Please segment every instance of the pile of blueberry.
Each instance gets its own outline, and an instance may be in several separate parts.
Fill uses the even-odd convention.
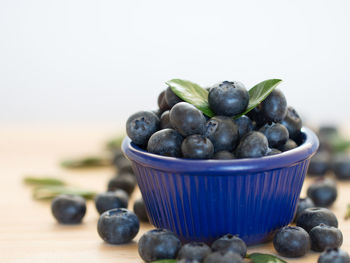
[[[297,147],[302,141],[301,131],[302,121],[298,114],[292,107],[288,106],[284,94],[279,90],[273,90],[266,99],[245,115],[235,119],[233,117],[246,112],[250,95],[242,83],[225,81],[209,88],[208,101],[210,108],[216,115],[210,118],[192,104],[182,101],[169,87],[159,95],[158,100],[159,109],[155,111],[141,111],[129,116],[126,125],[127,134],[133,143],[145,149],[149,152],[165,156],[195,159],[219,159],[252,158],[277,154]]]

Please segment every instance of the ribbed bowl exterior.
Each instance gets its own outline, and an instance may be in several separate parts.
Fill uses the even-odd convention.
[[[316,137],[315,145],[308,152],[307,157],[279,168],[265,169],[252,168],[247,161],[242,163],[238,160],[217,162],[208,167],[203,167],[204,163],[199,160],[197,169],[193,160],[187,172],[183,167],[179,168],[179,163],[156,167],[154,163],[150,165],[139,156],[135,160],[125,147],[130,147],[130,139],[124,140],[123,149],[127,156],[131,160],[138,184],[142,194],[151,223],[158,228],[165,228],[171,230],[178,235],[183,242],[188,242],[192,241],[205,242],[209,244],[219,237],[228,233],[238,235],[249,245],[261,243],[270,240],[275,231],[291,222],[294,216],[297,204],[310,159],[319,145]],[[243,169],[246,163],[247,169]],[[214,168],[218,165],[218,169]]]

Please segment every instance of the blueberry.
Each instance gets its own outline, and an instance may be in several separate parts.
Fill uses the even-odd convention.
[[[163,112],[170,109],[169,105],[167,103],[165,96],[165,90],[161,92],[158,97],[158,106],[161,111],[162,112]]]
[[[268,143],[267,139],[264,134],[260,132],[252,131],[243,136],[240,141],[239,145],[238,145],[236,150],[236,154],[235,154],[237,158],[252,158],[261,157],[266,155],[268,151]]]
[[[315,205],[319,207],[328,207],[332,205],[336,199],[337,197],[337,189],[335,181],[331,179],[327,178],[321,178],[316,180],[311,184],[307,190],[307,196],[312,199]]]
[[[222,115],[231,117],[244,112],[247,107],[249,100],[249,96],[248,92],[242,83],[235,81],[233,82],[225,81],[210,89],[208,97],[208,101],[211,109],[218,115]]]
[[[182,101],[181,98],[180,98],[172,91],[170,87],[168,87],[165,92],[165,98],[166,102],[169,107],[170,108],[171,108],[176,104]]]
[[[332,169],[334,172],[337,178],[343,180],[349,180],[350,178],[350,157],[346,154],[336,154],[332,161]]]
[[[132,166],[130,161],[126,161],[122,163],[121,162],[118,168],[118,174],[123,174],[127,173],[133,175],[134,175],[134,170],[133,172]]]
[[[226,151],[218,151],[220,152],[216,152],[213,157],[213,159],[219,159],[224,160],[235,159],[235,157],[233,153]]]
[[[159,128],[160,123],[159,119],[154,113],[147,111],[140,111],[130,116],[127,121],[126,126],[126,130],[127,134],[129,137],[136,145],[143,146],[147,145],[148,140],[154,132],[156,132]]]
[[[273,148],[270,148],[267,153],[266,156],[270,156],[275,155],[281,153],[281,151],[277,149]]]
[[[255,130],[261,127],[269,121],[262,111],[262,107],[260,103],[258,106],[253,109],[249,112],[248,111],[247,116],[252,120],[253,126],[253,130]]]
[[[313,208],[308,208],[303,211],[298,217],[296,222],[297,226],[299,226],[303,228],[308,232],[314,227],[322,223],[329,226],[338,227],[338,221],[334,213],[329,210],[325,208],[322,208],[317,207]]]
[[[129,195],[131,195],[135,188],[136,184],[136,179],[134,175],[133,174],[123,173],[125,174],[121,174],[110,179],[110,180],[108,183],[108,188],[107,186],[108,191],[114,191],[118,189],[121,189],[125,191]]]
[[[310,233],[309,233],[311,241],[311,249],[317,252],[321,252],[325,250],[327,248],[339,248],[342,244],[343,240],[343,236],[341,232],[338,228],[333,227],[322,224],[311,229]]]
[[[86,212],[86,204],[85,199],[80,196],[68,195],[59,195],[52,201],[51,206],[51,210],[53,215],[58,222],[62,224],[76,224],[81,222]]]
[[[318,131],[318,135],[321,137],[326,136],[326,137],[330,137],[337,136],[339,134],[338,129],[336,126],[330,124],[328,125],[323,125],[319,127]]]
[[[98,233],[103,240],[108,243],[113,244],[124,244],[129,242],[136,236],[139,231],[139,221],[136,215],[132,212],[131,212],[124,208],[117,208],[115,209],[109,210],[103,213],[100,217],[98,221],[97,229]]]
[[[126,166],[131,163],[130,162],[126,157],[125,157],[121,151],[114,153],[113,159],[112,161],[116,168],[119,170],[121,167]]]
[[[261,110],[264,115],[267,119],[269,121],[274,122],[278,122],[282,121],[285,117],[287,113],[287,102],[285,97],[283,93],[279,90],[273,90],[266,99],[262,101],[261,106]]]
[[[350,263],[350,257],[348,253],[344,251],[337,248],[330,248],[321,254],[317,262],[320,263]]]
[[[239,254],[237,254],[231,251],[225,252],[220,251],[212,253],[205,258],[204,263],[244,263],[244,261]]]
[[[279,254],[283,256],[292,258],[304,256],[310,249],[310,238],[308,234],[305,230],[300,227],[286,226],[281,229],[276,233],[274,237],[273,242],[274,247]]]
[[[147,214],[145,205],[143,199],[141,199],[143,198],[139,199],[134,202],[133,209],[135,213],[138,217],[140,221],[147,222],[149,222],[148,216]]]
[[[111,209],[118,208],[127,208],[129,196],[128,195],[124,190],[118,189],[118,190],[111,192],[107,192],[98,194],[95,198],[95,204],[97,211],[101,214],[106,211]]]
[[[183,157],[185,158],[196,159],[209,159],[213,157],[214,153],[214,147],[211,141],[207,138],[201,135],[196,134],[186,137],[182,143],[181,148]]]
[[[233,118],[222,116],[215,116],[208,121],[206,125],[206,130],[205,134],[208,139],[213,143],[215,152],[226,150],[227,151],[233,151],[236,146],[238,139],[238,130],[237,126],[232,119]]]
[[[321,176],[326,174],[330,168],[330,157],[329,153],[325,151],[320,151],[322,152],[318,152],[311,158],[308,170],[308,174],[311,175],[321,175]]]
[[[183,141],[183,137],[176,131],[172,129],[163,129],[153,134],[149,140],[147,147],[148,152],[165,156],[176,157],[181,157],[181,145]]]
[[[203,262],[204,258],[210,254],[211,250],[209,246],[204,243],[192,242],[184,245],[179,251],[177,258],[179,259],[196,260],[199,262]]]
[[[287,113],[285,117],[281,122],[281,124],[285,126],[287,129],[289,133],[289,137],[294,140],[298,137],[301,131],[302,125],[302,121],[299,115],[293,107],[289,106],[287,109]]]
[[[316,206],[315,205],[313,201],[308,197],[304,198],[300,198],[298,202],[295,216],[294,221],[296,221],[296,220],[304,210],[308,208],[312,208]]]
[[[181,242],[175,234],[168,230],[164,229],[154,229],[145,233],[140,239],[138,245],[138,251],[141,258],[146,262],[150,262],[163,259],[175,259],[181,246]]]
[[[268,139],[269,147],[273,148],[277,148],[282,146],[286,143],[289,138],[289,133],[286,127],[281,124],[277,123],[272,123],[268,124],[265,124],[259,131],[263,133],[266,137]]]
[[[185,137],[190,135],[197,134],[204,134],[205,130],[206,120],[204,116],[201,111],[194,106],[188,103],[184,102],[180,102],[173,107],[170,111],[170,123],[179,133]]]
[[[162,113],[164,113],[159,109],[154,110],[150,111],[153,113],[160,119]]]
[[[234,120],[234,121],[238,128],[238,132],[239,138],[244,137],[242,136],[249,132],[253,130],[253,123],[251,119],[248,116],[244,115],[240,117]]]
[[[295,141],[291,140],[293,139],[288,139],[286,143],[278,148],[280,150],[283,152],[291,150],[297,147],[298,146]]]
[[[172,128],[171,124],[170,123],[170,114],[169,116],[170,111],[168,110],[164,112],[163,112],[160,118],[160,127],[161,129]]]
[[[244,241],[237,236],[235,236],[231,234],[226,234],[220,238],[215,241],[214,242],[211,247],[213,251],[220,251],[224,252],[231,251],[238,254],[243,258],[246,256],[247,251],[247,247]]]

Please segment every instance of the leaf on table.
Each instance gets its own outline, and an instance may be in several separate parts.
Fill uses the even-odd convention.
[[[178,261],[174,259],[162,259],[164,260],[159,260],[151,262],[152,263],[175,263]]]
[[[23,178],[23,182],[30,185],[36,186],[51,185],[62,186],[66,184],[64,181],[53,177],[41,177],[27,176]]]
[[[69,159],[62,162],[61,161],[61,165],[65,168],[73,169],[82,168],[88,168],[101,167],[110,166],[112,162],[111,158],[107,157],[91,156],[87,156],[89,157],[85,157],[77,159]]]
[[[257,253],[253,253],[247,256],[253,263],[287,263],[287,262],[281,259],[276,256],[269,254]]]
[[[348,207],[347,208],[346,213],[344,217],[345,220],[348,220],[350,217],[350,204],[346,206]]]
[[[33,190],[33,198],[37,200],[49,200],[54,198],[59,195],[63,194],[74,195],[78,195],[85,198],[86,199],[92,199],[95,197],[96,193],[97,192],[93,191],[76,187],[68,186],[51,186],[48,185],[44,186],[40,186],[34,189]]]

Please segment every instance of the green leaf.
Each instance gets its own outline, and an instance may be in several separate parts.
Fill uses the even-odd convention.
[[[347,208],[344,218],[344,220],[348,220],[350,217],[350,203],[348,206],[347,204]]]
[[[102,167],[111,165],[111,159],[106,157],[92,156],[87,156],[89,157],[85,157],[78,159],[71,159],[61,162],[61,166],[64,166],[62,167],[72,169],[81,168],[89,168]]]
[[[66,184],[65,182],[59,179],[51,177],[36,177],[28,176],[23,179],[24,183],[31,185],[37,186],[50,185],[62,186]]]
[[[33,190],[33,198],[37,200],[48,200],[52,199],[61,194],[78,195],[83,197],[86,199],[93,199],[97,193],[93,191],[80,188],[67,186],[55,186],[45,185],[47,186],[42,186],[38,187]]]
[[[178,261],[174,259],[162,259],[164,260],[159,260],[151,262],[152,263],[175,263]]]
[[[273,255],[260,253],[254,253],[247,256],[253,263],[287,263],[287,262]]]
[[[265,100],[268,95],[283,81],[279,79],[270,79],[261,82],[256,85],[248,91],[249,95],[249,102],[247,108],[242,114],[235,116],[235,118],[239,117],[248,113],[249,112],[257,106],[264,100]]]
[[[209,117],[213,117],[215,115],[213,111],[209,108],[208,97],[208,91],[205,89],[199,86],[199,85],[189,81],[178,79],[173,79],[165,83],[169,86],[170,86],[171,90],[179,97],[183,100],[193,105],[203,112],[203,113]]]
[[[122,142],[125,137],[125,134],[121,134],[110,140],[106,143],[106,149],[111,151],[120,150]]]

